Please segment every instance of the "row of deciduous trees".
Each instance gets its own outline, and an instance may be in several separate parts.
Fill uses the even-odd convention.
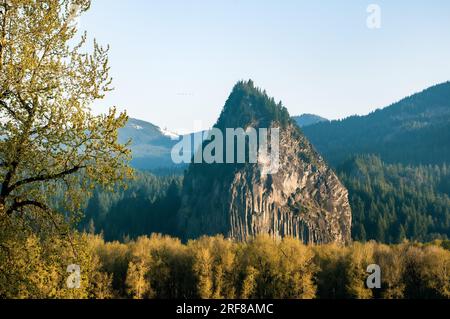
[[[256,298],[450,298],[450,253],[447,242],[436,242],[432,244],[418,244],[405,242],[398,245],[386,245],[373,242],[363,243],[356,242],[347,247],[334,245],[307,246],[294,239],[274,240],[265,236],[258,237],[246,243],[239,243],[220,237],[205,237],[183,244],[178,239],[159,235],[153,235],[124,243],[116,242],[106,242],[99,236],[83,234],[73,236],[72,246],[56,238],[45,240],[29,237],[22,242],[12,241],[8,251],[15,257],[0,256],[0,296],[8,298]],[[367,289],[366,282],[368,275],[367,266],[371,264],[378,264],[381,268],[381,289]],[[67,285],[67,267],[70,263],[80,265],[81,285],[79,289],[70,289]]]

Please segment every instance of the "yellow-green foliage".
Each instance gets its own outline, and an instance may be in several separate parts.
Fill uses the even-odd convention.
[[[129,149],[118,142],[118,129],[125,124],[127,117],[125,113],[118,114],[115,108],[111,108],[107,114],[95,115],[91,109],[92,104],[111,90],[108,61],[108,49],[100,47],[95,40],[91,51],[86,47],[86,36],[76,39],[77,31],[76,18],[89,8],[90,0],[2,0],[0,22],[0,206],[4,212],[0,215],[0,223],[13,231],[30,234],[54,232],[68,233],[70,222],[76,222],[83,210],[82,205],[95,185],[111,186],[132,174],[128,166]]]
[[[217,299],[226,298],[228,299],[236,297],[236,290],[233,284],[236,279],[235,265],[236,251],[236,245],[233,241],[224,239],[221,235],[214,237],[203,237],[198,240],[188,242],[189,251],[193,258],[193,273],[197,283],[197,290],[199,297],[206,298],[213,298]]]
[[[0,255],[0,295],[4,298],[74,298],[78,299],[87,298],[112,298],[111,277],[105,272],[100,271],[101,264],[97,255],[89,244],[89,236],[75,234],[70,243],[57,237],[43,239],[33,236],[21,240],[17,238],[4,243],[4,249]],[[76,289],[68,288],[67,283],[70,273],[67,272],[67,267],[72,264],[80,265],[80,288]]]
[[[317,291],[317,295],[327,299],[336,298],[348,298],[349,296],[346,289],[348,280],[346,272],[347,271],[348,257],[350,249],[349,247],[341,246],[334,244],[328,244],[330,245],[316,246],[312,248],[314,252],[314,264],[318,267],[318,271],[316,275]]]
[[[161,298],[188,297],[192,296],[192,292],[188,292],[193,289],[192,272],[192,263],[193,257],[188,252],[188,248],[177,239],[159,235],[153,235],[150,237],[141,237],[135,241],[126,243],[131,255],[131,260],[136,264],[145,265],[146,271],[144,277],[148,279],[150,292],[146,296],[153,296]]]
[[[373,256],[375,243],[371,242],[365,244],[356,242],[352,246],[347,257],[345,275],[347,282],[346,290],[352,298],[365,299],[373,298],[373,290],[367,288],[365,281],[368,275],[366,271],[368,265],[375,263]]]
[[[147,276],[152,292],[152,297],[169,298],[357,298],[449,298],[450,252],[438,246],[407,243],[390,246],[373,242],[365,243],[354,243],[349,246],[328,245],[316,246],[307,246],[292,238],[274,240],[267,236],[260,236],[246,243],[239,243],[225,239],[221,236],[207,237],[189,241],[185,246],[176,239],[154,235],[149,238],[143,237],[126,245],[133,256],[141,256],[137,259],[147,265]],[[371,264],[378,264],[382,270],[381,279],[382,289],[370,289],[366,288],[367,268]]]
[[[378,264],[382,270],[382,274],[381,279],[383,288],[377,296],[386,299],[395,299],[404,298],[405,294],[405,283],[403,279],[405,267],[403,250],[405,245],[390,246],[380,244],[376,245],[373,257],[376,264]]]
[[[216,299],[227,298],[394,298],[450,298],[450,251],[433,244],[404,243],[390,246],[373,242],[365,243],[354,243],[348,246],[330,245],[308,246],[292,238],[274,240],[267,236],[259,236],[243,244],[226,239],[221,236],[205,237],[182,244],[179,239],[158,235],[140,237],[136,241],[105,243],[100,236],[74,233],[72,240],[73,246],[57,238],[39,239],[35,236],[6,242],[11,256],[0,255],[0,296],[8,298],[210,298]],[[66,288],[67,264],[80,264],[82,277],[80,290]],[[366,271],[369,264],[378,264],[381,268],[381,289],[367,289],[366,282],[368,275]]]
[[[147,264],[142,259],[137,262],[130,261],[128,268],[126,280],[126,284],[128,288],[128,293],[135,299],[142,299],[147,296],[151,296],[151,291],[150,282],[147,277],[149,269]]]
[[[335,245],[307,246],[292,238],[274,240],[267,236],[260,236],[246,243],[239,243],[225,239],[221,236],[200,238],[183,245],[179,240],[159,235],[148,237],[142,237],[126,244],[106,243],[98,247],[109,269],[120,269],[132,259],[146,265],[147,272],[143,277],[147,278],[151,293],[146,297],[171,298],[351,298],[449,298],[450,280],[450,252],[437,245],[441,243],[427,244],[404,243],[399,245],[386,245],[373,242],[365,243],[356,242],[348,246]],[[367,289],[366,282],[368,275],[367,266],[371,264],[378,264],[381,269],[381,289]],[[110,256],[118,256],[116,267]],[[135,265],[131,264],[131,270],[135,271]],[[106,255],[104,250],[111,250]]]
[[[97,236],[90,236],[90,243],[96,252],[102,262],[102,269],[106,272],[112,275],[112,286],[115,292],[116,297],[123,295],[126,295],[126,288],[124,284],[126,280],[129,264],[131,260],[131,254],[128,246],[118,242],[109,242],[105,243],[101,237]]]
[[[97,271],[99,266],[98,259],[85,236],[74,235],[70,239],[71,227],[80,217],[83,204],[94,185],[109,187],[133,174],[128,166],[129,149],[118,142],[118,130],[128,120],[125,113],[118,114],[112,107],[107,114],[95,115],[91,110],[91,105],[111,90],[108,61],[108,49],[100,46],[94,41],[91,51],[86,48],[86,34],[77,39],[76,19],[90,7],[90,0],[1,0],[0,31],[0,241],[0,296],[25,298],[32,297],[69,298],[110,297],[109,288],[110,277]],[[81,289],[69,290],[64,288],[64,281],[67,276],[66,268],[72,262],[81,266],[82,285]]]
[[[450,252],[440,247],[425,245],[411,245],[402,247],[402,255],[404,259],[404,271],[405,295],[416,298],[420,298],[424,296],[434,298],[450,298]]]
[[[275,241],[267,236],[261,236],[252,240],[246,245],[240,245],[237,267],[243,275],[241,278],[242,285],[241,294],[241,298],[312,298],[315,296],[316,288],[313,281],[313,277],[316,267],[312,264],[313,254],[311,248],[302,244],[297,240],[290,238],[286,238],[279,241]]]

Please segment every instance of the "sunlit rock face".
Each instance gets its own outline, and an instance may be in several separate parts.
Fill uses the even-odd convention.
[[[246,240],[258,234],[269,234],[276,238],[288,236],[295,237],[306,243],[320,244],[333,242],[345,244],[351,240],[351,211],[348,199],[348,193],[335,174],[325,163],[304,136],[281,104],[277,104],[264,93],[255,88],[251,82],[239,82],[233,90],[215,127],[224,130],[228,128],[279,128],[279,159],[278,172],[271,174],[264,174],[264,163],[225,164],[191,164],[185,175],[181,208],[178,214],[179,226],[186,239],[207,235],[220,234],[238,240]]]

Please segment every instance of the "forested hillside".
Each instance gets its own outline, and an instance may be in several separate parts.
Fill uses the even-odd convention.
[[[406,239],[410,240],[427,241],[450,238],[450,166],[446,164],[441,165],[413,166],[398,164],[386,164],[377,156],[368,155],[354,157],[337,168],[339,178],[349,191],[349,198],[352,211],[352,238],[359,241],[374,240],[387,243],[399,243]],[[157,176],[148,172],[139,172],[135,179],[127,182],[127,189],[110,192],[96,190],[89,202],[81,229],[90,230],[95,229],[96,234],[102,232],[106,240],[122,240],[126,238],[136,238],[141,235],[159,233],[180,236],[175,217],[180,204],[180,192],[182,181],[182,171],[169,171],[170,175]]]
[[[352,235],[353,239],[363,241],[372,239],[382,242],[401,242],[405,239],[421,241],[428,241],[438,238],[450,238],[450,166],[446,164],[431,166],[408,166],[400,164],[385,164],[377,156],[359,156],[348,161],[338,168],[339,177],[349,191],[349,197],[353,216]]]
[[[316,148],[330,164],[337,166],[354,155],[359,154],[378,154],[383,161],[391,163],[416,164],[438,164],[449,163],[450,159],[450,81],[432,87],[402,100],[386,108],[378,110],[366,116],[352,116],[343,120],[324,122],[302,128],[302,130]]]
[[[106,240],[122,240],[126,238],[132,238],[153,233],[169,234],[174,236],[178,235],[175,217],[180,204],[180,191],[182,180],[182,175],[165,175],[157,176],[150,173],[137,171],[135,177],[126,182],[126,189],[118,187],[112,192],[100,189],[95,190],[87,205],[84,218],[80,225],[80,229],[103,234]]]

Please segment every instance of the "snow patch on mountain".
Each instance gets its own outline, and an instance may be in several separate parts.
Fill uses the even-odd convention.
[[[180,136],[177,134],[166,129],[159,128],[160,131],[163,135],[168,137],[172,139],[173,140],[178,140]]]
[[[132,124],[132,126],[133,128],[138,130],[142,130],[144,128],[141,126],[136,124]]]

